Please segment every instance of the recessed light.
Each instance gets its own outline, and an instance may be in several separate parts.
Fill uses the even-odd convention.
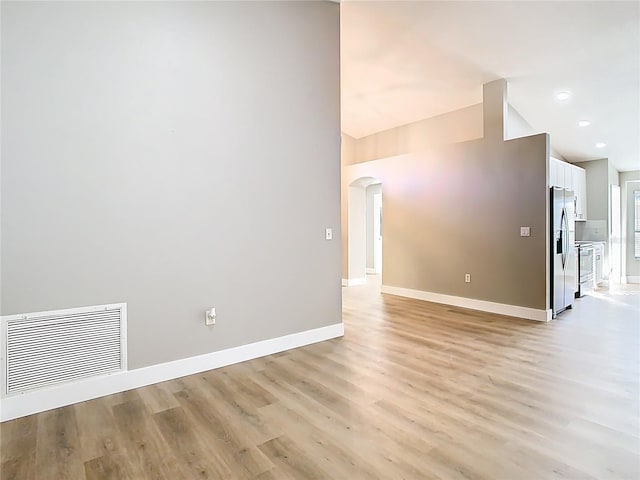
[[[578,123],[579,126],[582,127],[586,127],[590,125],[592,123],[588,120],[580,120]]]
[[[604,148],[607,144],[603,142],[598,142],[595,144],[596,148]]]
[[[563,91],[556,93],[556,95],[555,96],[558,101],[564,101],[569,100],[570,96],[571,98],[571,93],[567,91]]]

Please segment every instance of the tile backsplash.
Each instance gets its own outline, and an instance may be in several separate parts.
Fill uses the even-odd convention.
[[[596,241],[607,241],[607,220],[588,220],[584,222],[575,222],[576,235],[575,236],[576,240],[587,241],[585,240]]]

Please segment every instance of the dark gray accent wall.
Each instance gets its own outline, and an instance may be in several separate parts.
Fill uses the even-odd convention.
[[[341,322],[340,230],[339,5],[332,2],[2,2],[2,269],[2,315],[117,302],[128,302],[129,366],[135,368],[197,355]],[[216,306],[219,320],[214,328],[204,326],[204,310]],[[326,226],[334,229],[334,241],[323,239]]]

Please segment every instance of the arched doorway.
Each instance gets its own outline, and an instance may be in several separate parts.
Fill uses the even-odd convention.
[[[382,183],[379,179],[372,177],[361,177],[350,183],[348,189],[347,223],[348,235],[347,245],[348,267],[348,277],[342,282],[346,286],[352,286],[365,284],[367,280],[367,275],[379,275],[382,271]]]

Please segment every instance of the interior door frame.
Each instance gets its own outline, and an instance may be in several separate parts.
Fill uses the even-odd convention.
[[[377,193],[373,195],[373,236],[374,258],[374,263],[373,263],[375,274],[382,274],[382,193]]]
[[[622,239],[621,216],[621,191],[620,186],[611,184],[609,192],[609,237],[608,241],[609,247],[609,283],[620,283],[622,278]]]

